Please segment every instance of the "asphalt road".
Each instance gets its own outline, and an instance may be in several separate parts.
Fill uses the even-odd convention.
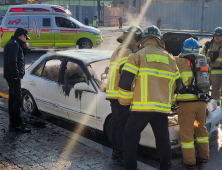
[[[221,128],[219,128],[219,130],[211,134],[210,135],[210,162],[202,166],[198,166],[194,169],[200,169],[200,168],[208,170],[217,170],[221,169],[222,164],[221,160],[222,156],[220,146],[221,148],[222,141],[222,137]],[[116,40],[117,37],[122,34],[122,31],[113,30],[113,31],[106,30],[102,30],[103,39],[104,41],[102,46],[97,48],[99,50],[109,50],[113,51],[119,44]],[[153,149],[141,147],[139,149],[138,155],[138,159],[143,162],[153,167],[158,168],[159,162],[159,157],[157,151]],[[32,63],[44,54],[49,53],[53,53],[56,51],[54,50],[48,49],[50,50],[33,50],[29,51],[25,59],[26,65],[28,65]],[[181,150],[179,147],[178,149],[174,149],[172,155],[172,169],[177,170],[182,170],[184,169],[181,164],[182,155]],[[8,94],[8,88],[6,83],[2,76],[3,70],[3,50],[4,49],[0,48],[0,92],[2,92],[6,94]],[[110,146],[108,142],[104,139],[99,136],[96,139],[94,133],[89,132],[89,133],[84,134],[86,138],[87,137],[97,142],[107,146]],[[208,37],[198,37],[199,39],[199,44],[203,46],[205,42],[210,40],[210,38]],[[52,119],[51,117],[52,122],[58,125],[61,124],[62,120],[56,119]],[[69,130],[73,129],[72,125],[68,125],[63,127]],[[45,119],[48,119],[47,116],[44,116]],[[4,99],[0,99],[1,102]]]

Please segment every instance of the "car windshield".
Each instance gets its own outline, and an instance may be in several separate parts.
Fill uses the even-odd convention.
[[[84,26],[82,23],[75,19],[71,17],[69,19],[79,26]]]
[[[97,84],[101,91],[105,92],[106,88],[106,86],[109,70],[109,66],[110,60],[108,59],[106,60],[104,60],[92,63],[88,66],[88,69],[90,73],[95,80]]]

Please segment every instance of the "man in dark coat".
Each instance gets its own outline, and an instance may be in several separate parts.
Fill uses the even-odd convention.
[[[26,29],[22,28],[17,28],[14,34],[4,47],[4,77],[6,80],[8,84],[9,88],[9,98],[8,105],[9,115],[10,127],[14,127],[18,130],[22,132],[30,132],[30,129],[26,128],[24,124],[23,125],[22,120],[20,116],[20,109],[22,105],[22,97],[21,84],[21,80],[23,77],[25,73],[25,61],[24,57],[28,49],[28,44],[25,40],[30,39],[28,36],[28,32]]]
[[[122,17],[120,17],[119,20],[119,29],[122,29]]]
[[[159,17],[157,21],[157,26],[160,30],[161,24],[161,18]]]
[[[86,15],[84,22],[85,20],[85,25],[89,26],[87,25],[89,25],[89,21],[87,16]]]

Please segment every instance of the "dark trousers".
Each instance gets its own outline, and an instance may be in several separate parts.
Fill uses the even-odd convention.
[[[162,113],[148,112],[143,113],[141,112],[132,112],[129,118],[124,131],[124,138],[123,142],[124,146],[124,156],[125,166],[126,170],[136,170],[137,168],[137,149],[140,139],[140,135],[141,133],[147,125],[149,123],[150,123],[153,130],[156,141],[156,146],[159,153],[161,157],[160,165],[161,169],[166,169],[170,166],[171,160],[171,146],[169,138],[168,119],[167,115],[161,114]]]
[[[8,108],[10,120],[10,122],[14,124],[16,128],[22,124],[22,120],[20,116],[20,109],[22,105],[22,99],[21,84],[21,80],[19,79],[6,79],[7,82],[9,87],[9,93]]]
[[[112,147],[115,151],[116,149],[116,157],[122,157],[123,155],[123,139],[124,129],[130,114],[129,107],[130,106],[123,106],[119,104],[118,100],[111,100],[112,116]]]
[[[122,30],[122,22],[119,22],[119,30],[121,28]]]

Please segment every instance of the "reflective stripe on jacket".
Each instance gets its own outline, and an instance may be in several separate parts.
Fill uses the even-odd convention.
[[[118,99],[119,97],[119,87],[120,71],[120,67],[126,62],[128,57],[132,52],[129,48],[123,46],[125,45],[121,44],[113,53],[110,61],[109,72],[108,80],[106,88],[106,98],[109,99]]]
[[[123,67],[119,85],[120,89],[120,94],[119,100],[120,104],[125,105],[131,104],[131,111],[148,112],[158,112],[169,113],[171,110],[171,105],[174,92],[176,88],[175,80],[179,78],[180,76],[175,60],[172,56],[161,47],[155,38],[152,38],[147,41],[147,45],[133,54],[130,54],[126,64]]]
[[[191,54],[184,54],[180,53],[178,57],[175,57],[177,65],[179,69],[181,77],[183,83],[184,84],[179,87],[181,88],[179,89],[183,88],[183,85],[185,86],[191,85],[192,81],[194,77],[193,74],[192,69],[189,63],[189,60],[188,60],[182,57],[184,57],[189,55],[193,55]],[[198,100],[197,96],[194,94],[178,94],[176,98],[177,101],[191,101]],[[196,56],[198,54],[192,54]]]

